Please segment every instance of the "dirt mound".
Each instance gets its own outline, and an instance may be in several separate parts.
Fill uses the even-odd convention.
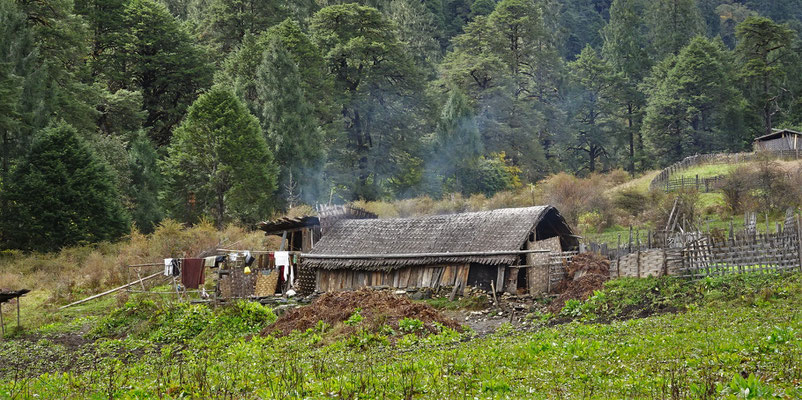
[[[432,307],[426,304],[414,303],[405,297],[397,296],[384,292],[363,289],[358,291],[348,292],[328,293],[323,295],[308,306],[295,309],[283,315],[274,323],[264,329],[262,335],[277,333],[281,336],[287,335],[295,330],[302,332],[317,326],[320,320],[338,329],[338,334],[346,335],[352,333],[361,328],[374,332],[378,332],[386,325],[399,332],[399,321],[405,318],[413,318],[421,321],[425,330],[433,333],[438,332],[435,323],[441,324],[449,328],[461,331],[460,325],[455,321],[442,315]],[[362,320],[357,324],[344,326],[343,322],[353,315],[358,308]]]
[[[567,301],[571,299],[575,299],[583,301],[590,297],[594,291],[602,289],[604,282],[609,279],[609,273],[610,261],[606,258],[600,255],[593,253],[582,253],[574,257],[566,270],[566,276],[555,288],[555,292],[560,294],[550,305],[549,310],[553,313],[559,313]]]
[[[610,261],[606,258],[596,253],[583,253],[575,256],[573,258],[566,270],[566,279],[570,280],[574,280],[586,274],[597,274],[607,276],[609,276]]]

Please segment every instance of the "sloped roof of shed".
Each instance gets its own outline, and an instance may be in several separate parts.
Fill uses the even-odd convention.
[[[346,220],[339,221],[321,239],[309,253],[313,255],[336,255],[403,254],[475,252],[511,251],[520,250],[531,233],[550,211],[556,216],[555,223],[564,225],[564,230],[570,233],[570,229],[554,207],[548,206],[531,207],[409,218]],[[333,259],[305,257],[303,263],[307,266],[326,269],[348,268],[366,270],[387,270],[412,265],[428,265],[458,263],[479,263],[491,265],[513,264],[518,255],[494,255],[488,256],[431,257],[394,258],[390,259],[340,258]]]

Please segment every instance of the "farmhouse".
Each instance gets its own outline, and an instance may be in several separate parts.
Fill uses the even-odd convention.
[[[775,130],[770,134],[758,137],[754,140],[753,147],[754,151],[770,151],[793,150],[798,150],[802,149],[802,133],[786,129],[780,130]]]
[[[436,288],[440,286],[477,287],[487,290],[493,288],[497,291],[543,293],[548,286],[548,254],[535,250],[566,251],[578,248],[578,239],[556,208],[549,206],[536,206],[413,218],[373,219],[341,219],[323,231],[322,237],[302,258],[302,268],[316,271],[315,287],[317,291],[350,290],[368,286],[382,286],[398,288]]]

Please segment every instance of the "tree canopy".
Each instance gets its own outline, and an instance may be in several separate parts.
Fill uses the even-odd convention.
[[[230,222],[248,225],[294,206],[362,200],[393,200],[412,196],[483,195],[540,181],[560,171],[581,176],[623,168],[633,175],[677,161],[694,153],[747,151],[754,139],[779,127],[802,127],[801,13],[798,1],[712,0],[387,0],[281,2],[272,0],[54,0],[24,1],[0,0],[0,199],[6,204],[29,183],[19,181],[31,173],[34,146],[57,131],[72,131],[102,169],[116,203],[140,230],[148,232],[166,216],[190,225],[207,216],[220,226]],[[1,246],[32,248],[39,246],[3,235]],[[115,235],[75,233],[78,241],[107,240]],[[54,191],[66,196],[73,190],[60,182]],[[35,229],[33,220],[20,222],[20,229]]]

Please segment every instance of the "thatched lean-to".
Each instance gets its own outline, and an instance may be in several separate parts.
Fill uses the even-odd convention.
[[[527,284],[526,274],[521,274],[521,279],[513,280],[508,278],[518,275],[518,269],[525,267],[532,258],[520,251],[537,247],[532,244],[552,238],[556,251],[572,249],[578,247],[578,240],[556,208],[549,206],[537,206],[414,218],[340,220],[328,230],[303,259],[303,267],[317,270],[318,291],[353,289],[364,286],[417,287],[433,287],[456,284],[489,287],[491,280],[499,291],[505,286],[505,276],[510,280],[506,284],[511,291]]]

